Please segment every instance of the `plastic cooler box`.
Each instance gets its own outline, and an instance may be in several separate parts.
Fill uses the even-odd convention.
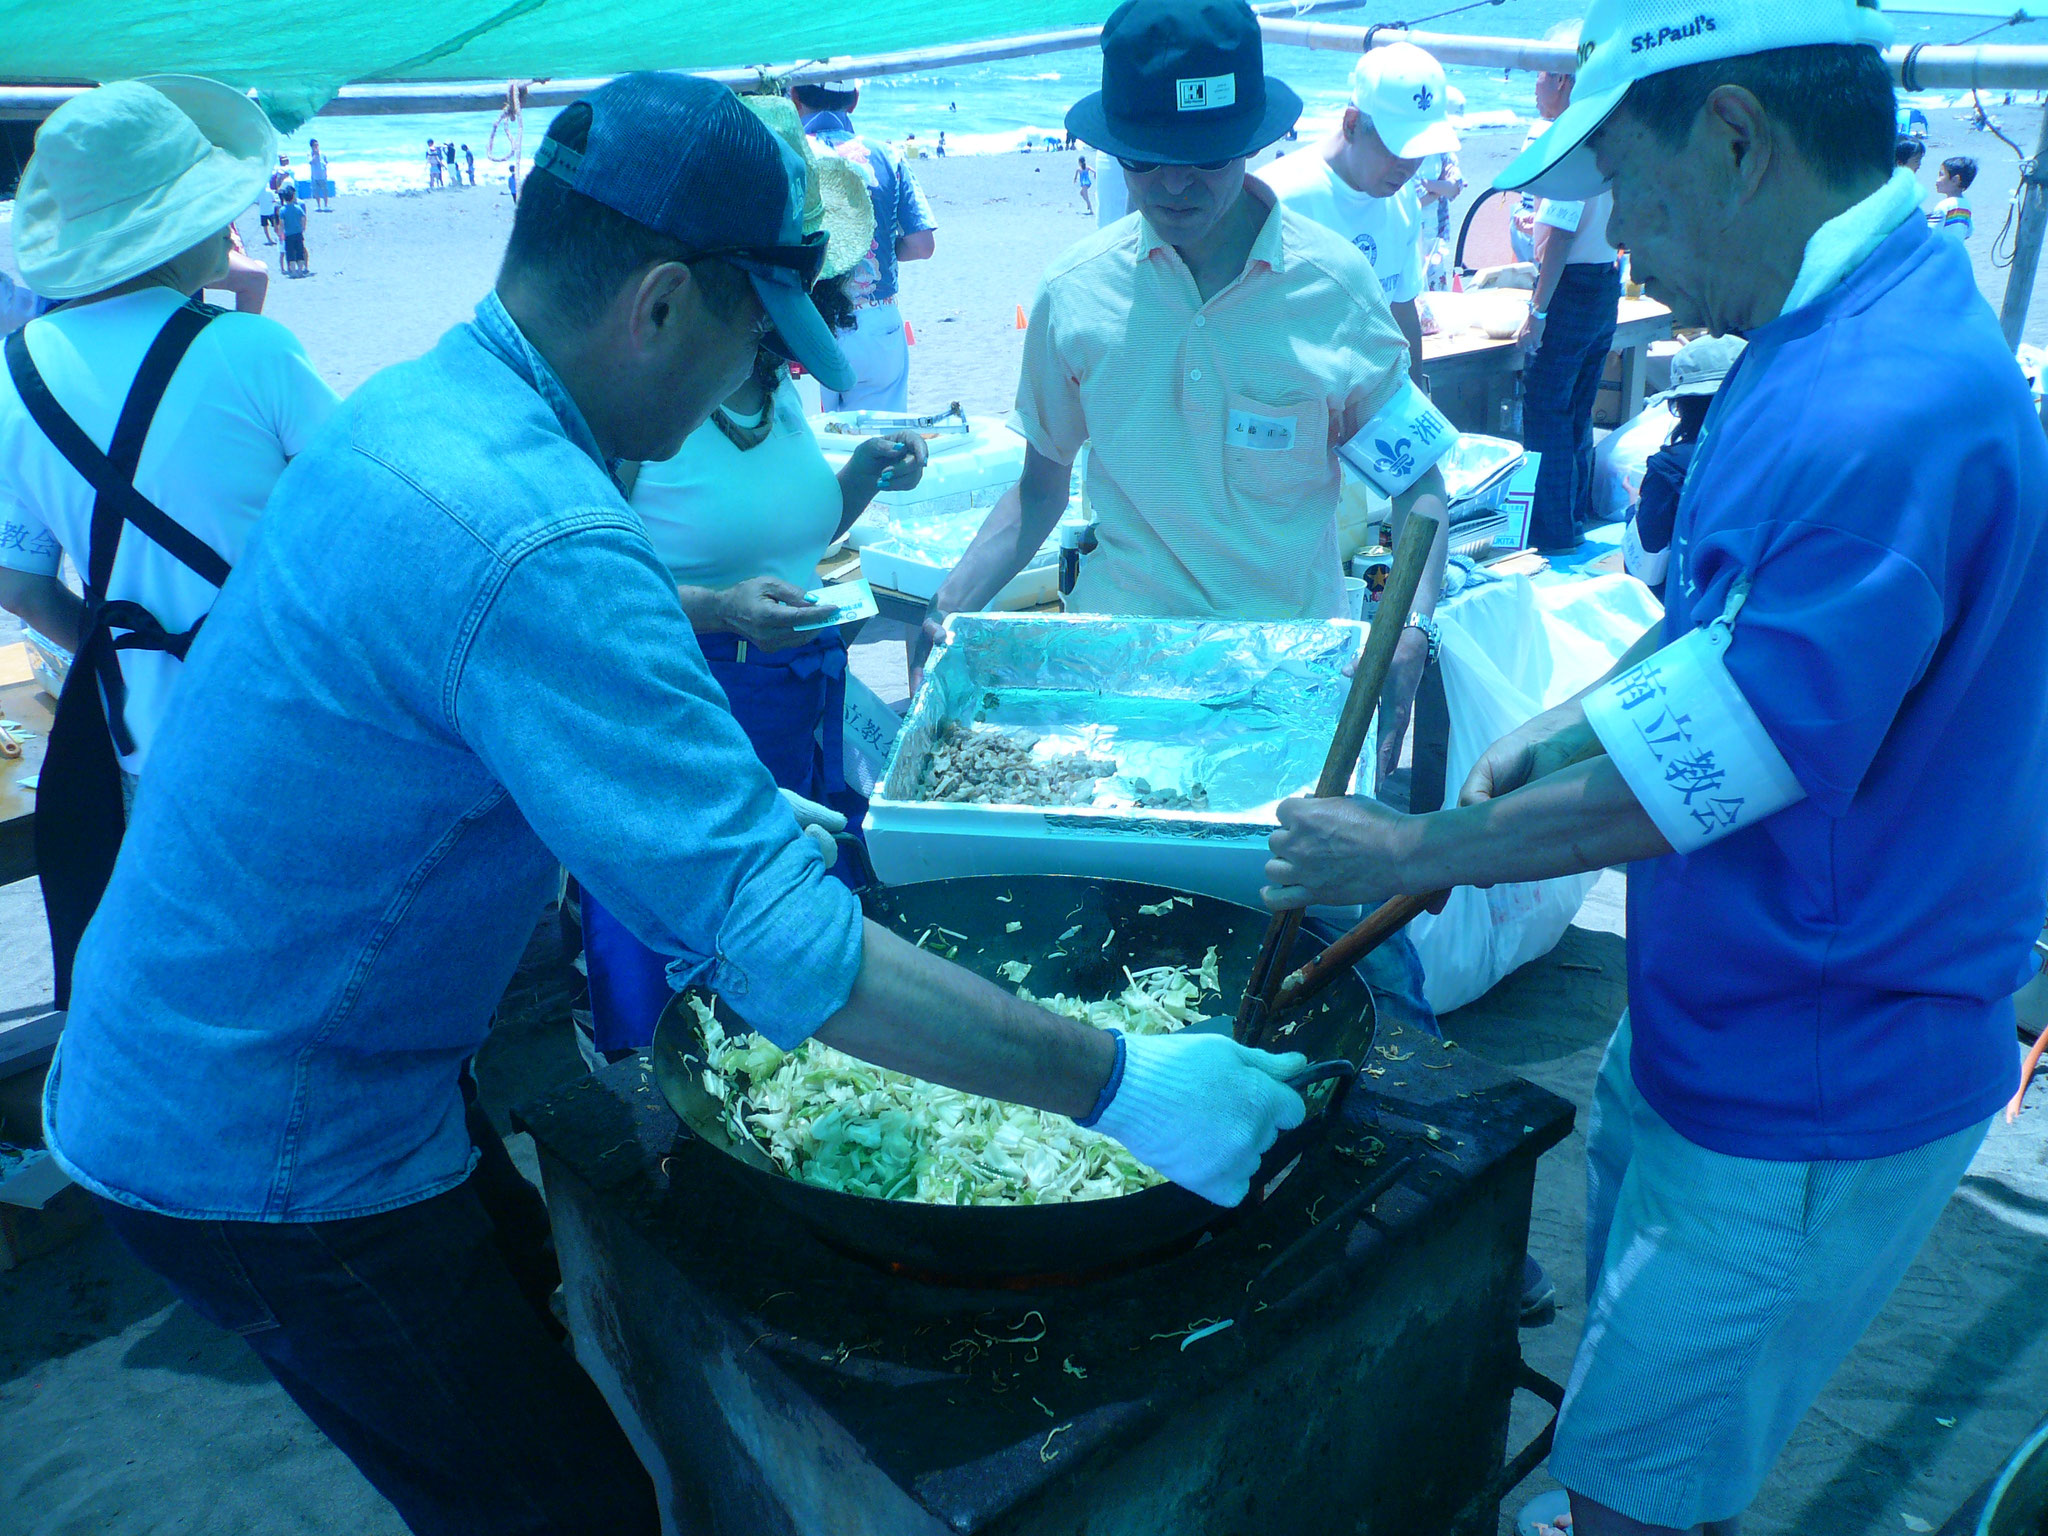
[[[874,585],[925,600],[935,596],[991,507],[1022,477],[1025,441],[998,418],[968,417],[969,433],[938,432],[926,435],[929,458],[919,485],[907,492],[880,492],[845,541],[862,554],[862,574]],[[1002,610],[1028,609],[1057,599],[1057,529],[1027,567],[1002,590],[990,607]],[[860,424],[852,414],[825,414],[811,423],[828,462],[837,472],[866,434],[842,429]],[[940,535],[939,528],[957,518],[959,524]]]

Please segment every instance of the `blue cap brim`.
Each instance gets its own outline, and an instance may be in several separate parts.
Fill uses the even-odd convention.
[[[857,377],[826,322],[794,275],[785,280],[751,271],[747,274],[780,342],[779,349],[819,380],[822,387],[837,392],[851,391]]]

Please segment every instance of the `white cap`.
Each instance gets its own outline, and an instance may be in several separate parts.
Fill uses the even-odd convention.
[[[1369,50],[1352,70],[1351,104],[1371,121],[1387,150],[1398,159],[1411,159],[1459,150],[1458,136],[1447,120],[1449,92],[1443,68],[1433,56],[1414,44],[1399,42]]]
[[[1873,0],[1619,0],[1592,0],[1582,27],[1572,104],[1535,142],[1495,177],[1494,187],[1505,190],[1529,189],[1548,198],[1581,199],[1596,195],[1604,184],[1586,144],[1638,79],[1686,66],[1791,47],[1830,44],[1887,47],[1894,32]]]

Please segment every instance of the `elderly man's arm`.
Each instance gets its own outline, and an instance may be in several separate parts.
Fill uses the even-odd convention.
[[[923,666],[947,614],[982,611],[1043,545],[1069,504],[1071,492],[1071,465],[1062,463],[1027,445],[1020,485],[1005,493],[988,516],[959,565],[937,592],[920,634],[911,641],[910,667],[913,692],[920,681]]]
[[[1583,699],[1658,650],[1664,641],[1662,625],[1654,625],[1601,677],[1576,696],[1533,718],[1492,745],[1468,775],[1456,810],[1408,817],[1365,799],[1289,800],[1278,809],[1282,829],[1271,838],[1266,901],[1277,908],[1327,902],[1350,904],[1471,885],[1542,879],[1670,852],[1670,846],[1614,766],[1586,718]],[[1330,891],[1365,892],[1334,898]]]
[[[1612,762],[1604,753],[1558,770],[1506,794],[1423,816],[1408,816],[1366,799],[1289,800],[1279,807],[1280,830],[1271,837],[1265,900],[1277,910],[1313,904],[1377,904],[1394,895],[1547,879],[1669,853],[1670,846]]]
[[[85,610],[82,599],[53,576],[36,574],[0,567],[0,606],[45,636],[74,650],[82,638]]]
[[[1518,340],[1532,353],[1541,349],[1547,310],[1562,277],[1575,236],[1574,232],[1539,222],[1534,234],[1538,263],[1538,274],[1532,297],[1531,313],[1518,334]]]
[[[935,255],[935,230],[926,229],[900,235],[895,242],[895,253],[899,261],[911,261],[929,259]]]

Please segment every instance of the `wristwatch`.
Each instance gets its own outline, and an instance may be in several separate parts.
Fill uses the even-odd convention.
[[[1416,630],[1424,634],[1427,643],[1426,666],[1434,666],[1438,663],[1441,647],[1441,629],[1432,615],[1411,613],[1404,628]]]

